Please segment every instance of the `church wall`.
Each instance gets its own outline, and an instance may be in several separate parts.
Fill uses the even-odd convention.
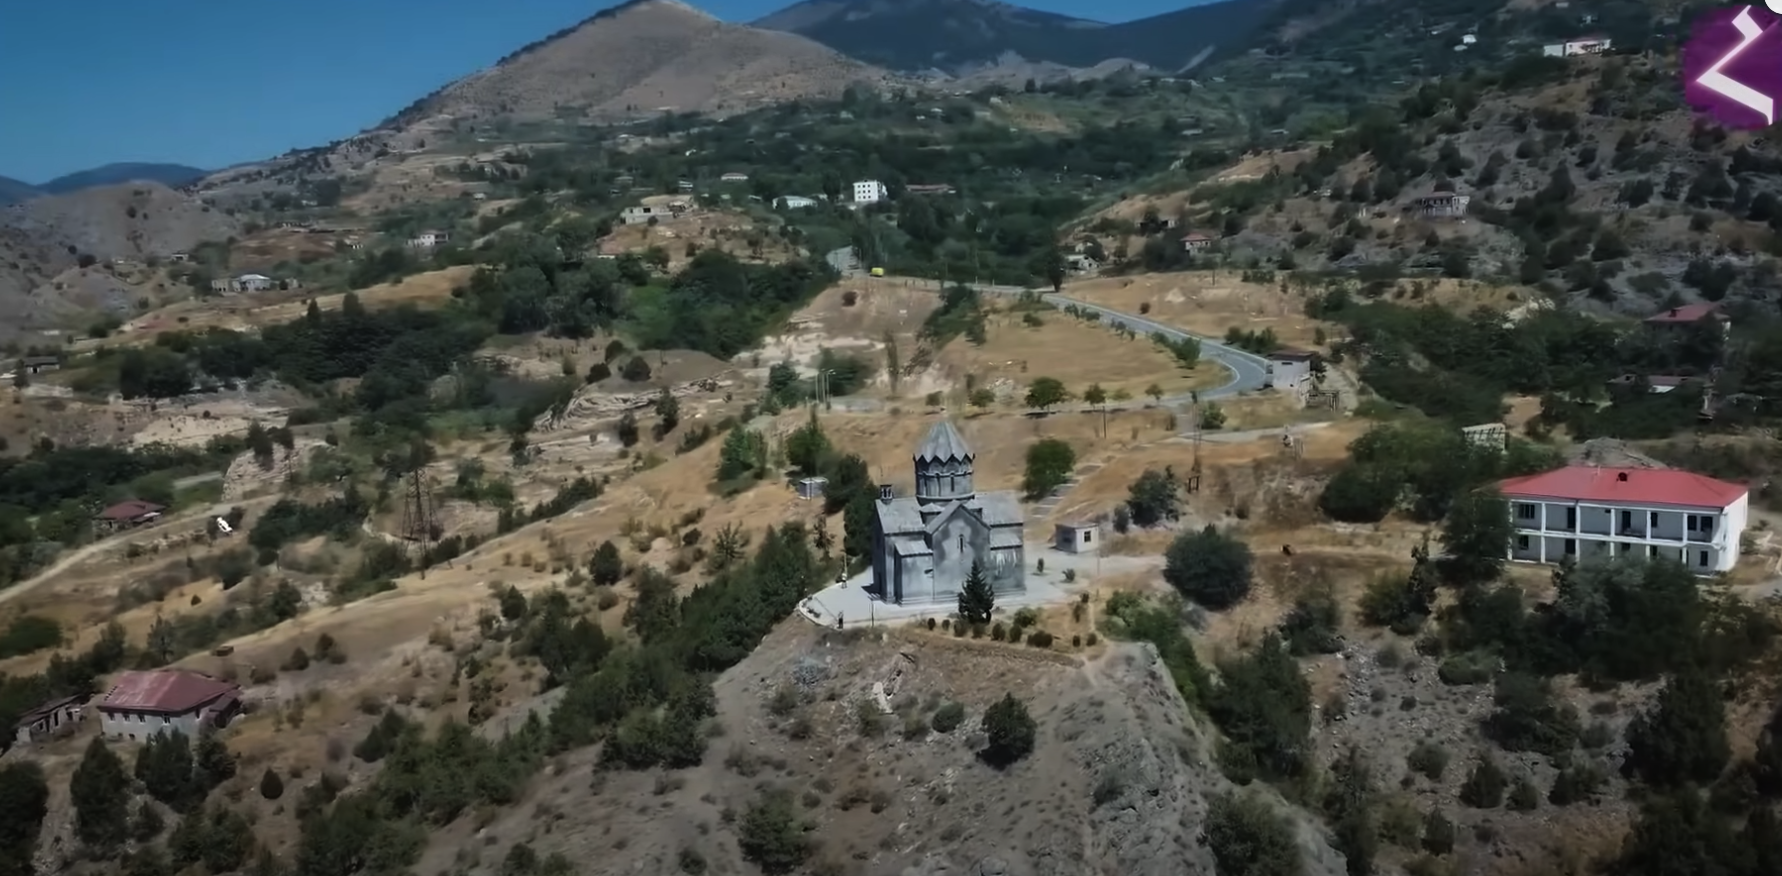
[[[999,594],[1025,592],[1025,570],[1024,547],[1020,546],[998,548],[989,552],[989,561],[984,568],[994,591]]]

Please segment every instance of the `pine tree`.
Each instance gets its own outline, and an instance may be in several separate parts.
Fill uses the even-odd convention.
[[[1379,844],[1378,830],[1373,811],[1374,791],[1370,768],[1357,749],[1351,747],[1332,769],[1332,786],[1324,805],[1328,821],[1335,834],[1335,848],[1344,854],[1348,876],[1366,876],[1374,872],[1374,860]]]
[[[1495,808],[1501,805],[1508,784],[1506,776],[1489,754],[1482,754],[1460,790],[1459,797],[1464,804],[1472,808],[1487,809]]]
[[[259,787],[261,795],[268,800],[277,800],[283,795],[284,787],[282,779],[274,770],[269,767],[264,772]]]
[[[614,586],[622,579],[624,570],[622,559],[618,549],[611,540],[601,542],[595,551],[589,565],[590,577],[596,586]]]
[[[1731,757],[1726,728],[1724,703],[1714,683],[1699,671],[1689,670],[1672,676],[1658,695],[1656,705],[1632,723],[1627,731],[1628,765],[1650,785],[1672,786],[1693,782],[1708,783],[1718,776]]]
[[[75,810],[76,834],[83,843],[98,849],[111,849],[122,843],[127,836],[129,795],[120,791],[129,786],[130,780],[121,761],[105,744],[101,738],[95,737],[87,748],[70,782],[71,801]]]
[[[964,585],[958,596],[957,611],[961,619],[970,624],[979,625],[989,623],[994,609],[994,591],[978,562],[974,559]]]
[[[982,719],[981,728],[988,738],[984,755],[986,760],[1000,767],[1014,763],[1032,752],[1037,737],[1037,725],[1025,705],[1010,694],[1005,694],[1004,698],[987,709]]]

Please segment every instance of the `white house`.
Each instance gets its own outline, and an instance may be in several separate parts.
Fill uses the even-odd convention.
[[[818,202],[814,198],[792,195],[776,197],[775,206],[784,209],[802,209],[816,207]]]
[[[421,232],[407,243],[409,247],[419,249],[431,249],[448,242],[450,238],[449,233],[442,231],[429,230]]]
[[[1509,479],[1498,486],[1510,504],[1514,529],[1509,560],[1555,564],[1565,558],[1637,556],[1674,559],[1699,576],[1730,570],[1740,558],[1740,540],[1748,521],[1748,488],[1681,470],[1572,466],[1541,474]]]
[[[1605,36],[1593,35],[1572,39],[1562,43],[1548,44],[1543,47],[1543,55],[1553,57],[1569,57],[1587,54],[1602,54],[1612,49],[1612,40]]]
[[[748,181],[749,175],[745,173],[737,172],[729,172],[721,175],[719,179],[720,183],[738,183]]]
[[[1292,348],[1283,347],[1272,352],[1267,356],[1269,381],[1272,388],[1279,391],[1288,392],[1297,390],[1311,379],[1313,362],[1317,355],[1313,352]]]
[[[865,180],[852,183],[853,201],[858,204],[870,204],[879,202],[888,198],[888,189],[882,182],[875,180]]]

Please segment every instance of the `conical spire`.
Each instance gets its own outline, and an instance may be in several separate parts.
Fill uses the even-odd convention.
[[[963,437],[951,421],[944,418],[932,427],[918,449],[913,459],[917,462],[942,462],[954,460],[968,462],[974,460],[974,455]]]

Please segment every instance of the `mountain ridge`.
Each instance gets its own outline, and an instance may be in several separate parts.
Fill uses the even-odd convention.
[[[1260,30],[1282,0],[1224,0],[1192,6],[1128,22],[1109,23],[1019,7],[990,0],[805,0],[751,22],[753,26],[799,34],[857,59],[896,71],[942,70],[955,76],[1012,54],[1028,60],[1085,69],[1114,58],[1132,59],[1163,72],[1181,72],[1251,37]]]

